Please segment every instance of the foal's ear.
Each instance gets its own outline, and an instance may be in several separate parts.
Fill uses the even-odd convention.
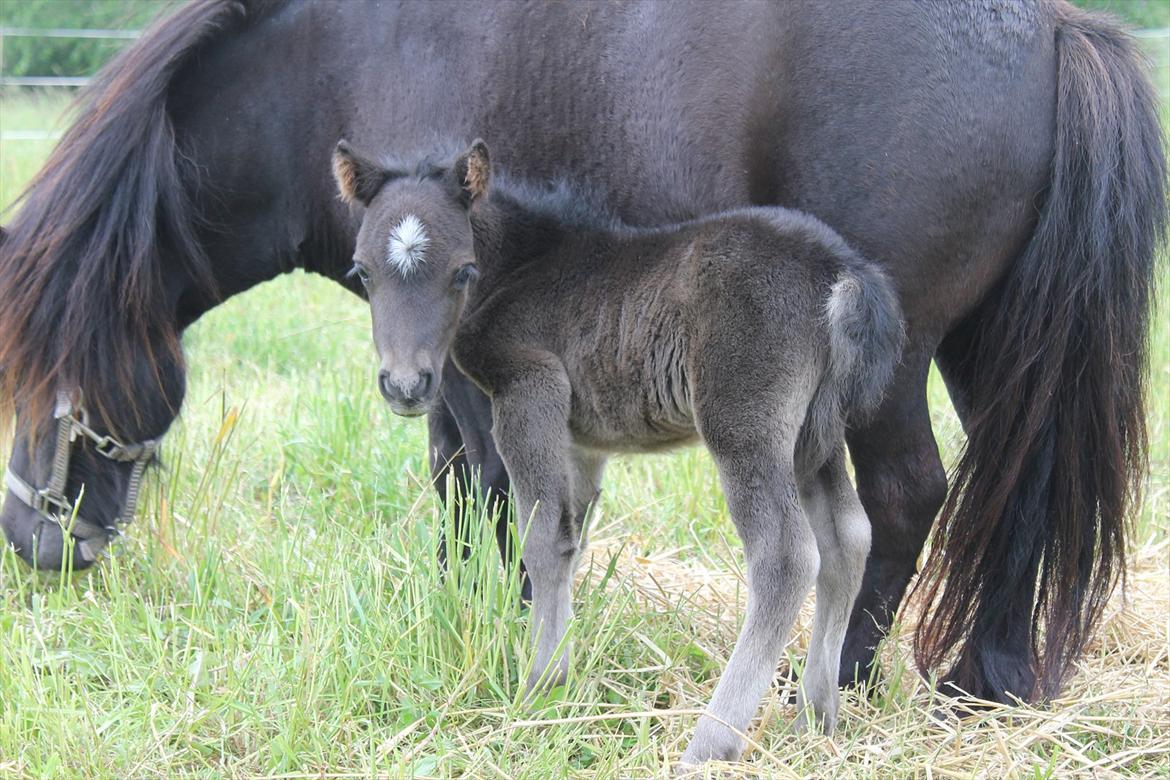
[[[457,180],[469,203],[483,196],[487,192],[490,176],[490,162],[488,149],[486,143],[481,139],[476,139],[469,148],[457,158],[454,164],[454,172]]]
[[[351,204],[355,202],[368,206],[391,175],[390,171],[371,159],[353,149],[347,141],[341,139],[335,148],[332,159],[333,173],[343,200]]]

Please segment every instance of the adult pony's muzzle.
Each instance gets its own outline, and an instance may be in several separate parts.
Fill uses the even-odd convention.
[[[0,525],[8,542],[22,559],[35,568],[45,570],[60,571],[71,556],[72,567],[75,571],[89,568],[96,560],[86,556],[81,548],[82,540],[70,536],[67,542],[59,524],[46,518],[9,493],[5,498],[0,515]]]
[[[55,413],[55,436],[43,438],[34,455],[27,440],[18,440],[2,477],[6,493],[0,520],[6,536],[21,557],[35,568],[59,570],[68,563],[74,570],[91,566],[119,533],[119,527],[133,520],[145,468],[156,459],[158,438],[126,443],[92,428],[87,411],[74,402],[68,392],[60,392]],[[88,480],[96,478],[99,468],[106,476],[90,483],[96,490],[83,508],[80,503]],[[80,447],[88,449],[88,459],[82,462],[80,474],[73,467]],[[121,484],[115,488],[122,496],[110,495],[110,477]],[[70,474],[81,485],[70,489]],[[121,475],[109,468],[116,465],[118,470],[127,469]]]
[[[378,375],[379,389],[395,414],[410,417],[420,416],[430,411],[436,399],[439,382],[433,371],[425,369],[410,377],[393,376],[385,369],[381,369]]]

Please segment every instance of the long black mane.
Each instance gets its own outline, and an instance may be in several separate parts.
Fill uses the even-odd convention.
[[[182,363],[174,306],[176,285],[193,286],[214,297],[215,284],[210,265],[196,234],[198,219],[189,197],[195,174],[177,147],[168,108],[168,90],[177,72],[211,39],[260,16],[279,3],[275,0],[206,0],[186,5],[155,24],[140,41],[110,62],[80,96],[74,108],[76,118],[44,166],[17,201],[20,207],[9,226],[0,257],[0,427],[8,427],[17,407],[25,420],[45,420],[60,388],[79,389],[89,407],[98,410],[111,428],[130,426],[139,414],[130,400],[140,361],[146,361],[157,378],[160,365]]]

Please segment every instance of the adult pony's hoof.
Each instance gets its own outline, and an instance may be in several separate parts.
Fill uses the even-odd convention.
[[[983,711],[994,705],[1016,706],[1022,701],[1032,701],[1036,683],[1036,672],[1027,659],[1014,652],[984,648],[977,650],[977,663],[970,665],[982,671],[962,673],[955,668],[938,682],[937,691],[970,710]]]
[[[81,541],[71,537],[65,540],[61,527],[56,523],[45,518],[25,505],[10,494],[5,501],[0,519],[7,540],[23,560],[36,569],[51,571],[60,571],[71,556],[72,570],[78,571],[90,568],[97,556],[87,555]]]

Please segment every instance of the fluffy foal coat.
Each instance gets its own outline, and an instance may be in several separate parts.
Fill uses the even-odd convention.
[[[429,161],[407,167],[378,163],[340,143],[333,162],[342,197],[366,207],[354,264],[368,291],[388,401],[403,414],[425,411],[440,391],[441,368],[448,357],[491,397],[496,442],[515,489],[524,560],[533,587],[532,620],[536,655],[529,688],[562,682],[567,676],[571,585],[608,454],[655,451],[700,440],[712,453],[747,561],[748,609],[734,652],[683,759],[687,763],[740,757],[746,729],[766,692],[799,606],[815,581],[817,596],[813,633],[800,690],[801,725],[832,729],[838,710],[837,669],[847,623],[861,580],[870,541],[870,525],[845,470],[844,427],[874,410],[899,359],[904,330],[895,294],[881,270],[854,253],[834,231],[809,215],[778,208],[743,209],[664,228],[635,230],[607,217],[587,195],[567,187],[543,189],[492,177],[487,147],[479,140],[448,164]]]

